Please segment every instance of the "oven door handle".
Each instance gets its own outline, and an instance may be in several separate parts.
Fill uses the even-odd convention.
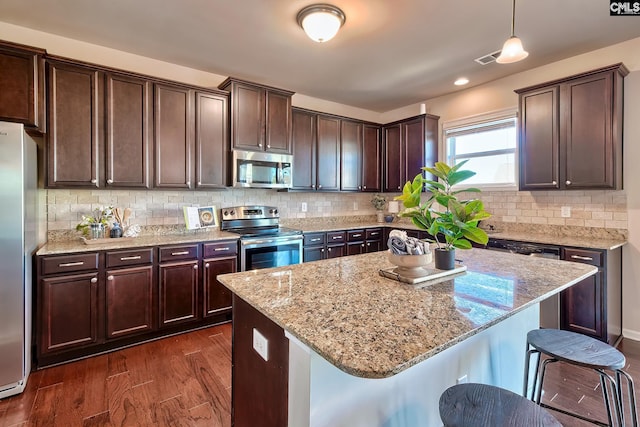
[[[245,240],[241,240],[241,245],[244,246],[254,246],[254,247],[262,245],[271,244],[280,244],[284,243],[285,244],[301,242],[304,238],[301,236],[289,236],[285,237],[269,239],[254,240],[256,239]]]

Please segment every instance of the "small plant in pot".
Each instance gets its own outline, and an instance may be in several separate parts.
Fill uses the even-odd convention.
[[[384,220],[384,210],[387,202],[386,198],[382,195],[377,193],[372,197],[371,202],[372,206],[376,209],[377,219],[378,222],[382,223]]]
[[[452,167],[439,161],[432,167],[425,167],[421,169],[437,177],[439,181],[428,180],[421,174],[417,175],[413,181],[408,181],[404,186],[402,195],[394,199],[402,201],[405,209],[398,216],[411,218],[413,224],[432,235],[437,246],[434,251],[435,267],[439,269],[453,269],[455,264],[455,249],[472,249],[472,242],[486,244],[488,240],[486,232],[477,226],[479,221],[489,218],[490,214],[484,210],[484,206],[481,200],[458,200],[458,194],[471,192],[480,193],[478,188],[467,188],[453,191],[453,186],[467,180],[476,174],[472,171],[459,169],[467,162],[463,161]],[[426,202],[421,203],[422,187],[431,193]]]

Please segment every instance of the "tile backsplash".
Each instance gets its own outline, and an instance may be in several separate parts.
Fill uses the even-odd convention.
[[[47,191],[47,231],[72,230],[81,219],[81,215],[90,213],[93,208],[103,205],[133,209],[130,223],[147,226],[184,224],[183,206],[201,206],[214,205],[218,208],[241,205],[267,205],[279,207],[282,219],[367,215],[376,213],[370,202],[373,193],[303,193],[256,189],[233,189],[218,191],[160,191],[116,190],[64,190],[52,189]],[[486,208],[497,222],[602,228],[627,230],[627,199],[624,191],[593,190],[589,191],[550,191],[530,192],[508,191],[486,191],[480,194]],[[562,217],[562,207],[570,207],[570,217]],[[389,201],[397,194],[385,194]],[[306,203],[307,211],[302,213],[302,203]]]

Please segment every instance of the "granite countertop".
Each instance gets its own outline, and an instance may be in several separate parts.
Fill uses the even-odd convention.
[[[508,231],[502,232],[488,232],[489,238],[510,240],[535,243],[559,245],[560,246],[575,247],[591,249],[613,250],[625,245],[627,242],[623,239],[612,239],[595,237],[581,236],[568,236],[526,232]]]
[[[212,230],[199,230],[195,232],[179,234],[154,235],[131,238],[122,238],[104,239],[104,242],[93,244],[86,244],[80,239],[69,241],[56,241],[47,243],[37,251],[36,255],[51,255],[67,253],[74,253],[105,250],[120,249],[164,245],[191,243],[195,243],[207,241],[226,240],[230,239],[235,240],[239,238],[238,234],[222,231],[218,229]]]
[[[503,252],[474,249],[456,253],[468,268],[467,272],[441,282],[421,288],[379,276],[377,269],[391,267],[385,251],[270,269],[221,275],[217,279],[236,294],[341,370],[358,377],[379,378],[392,376],[524,309],[596,272],[596,268],[585,264],[511,254]]]

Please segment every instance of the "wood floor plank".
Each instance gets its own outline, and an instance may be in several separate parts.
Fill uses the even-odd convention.
[[[143,426],[158,426],[158,420],[156,417],[158,410],[157,406],[160,402],[154,401],[152,397],[155,393],[151,389],[156,386],[152,380],[146,383],[136,385],[131,388],[131,392],[137,408],[138,410],[139,418]]]
[[[107,377],[121,374],[128,371],[126,362],[126,358],[123,351],[118,351],[116,352],[112,352],[107,355],[108,364],[108,368]]]
[[[108,411],[83,419],[82,427],[113,427],[115,426],[111,423],[109,411]]]
[[[7,427],[23,423],[28,421],[34,405],[40,383],[43,376],[43,371],[35,371],[30,374],[24,391],[19,395],[8,398],[2,399],[3,406],[7,409],[0,418],[0,427]]]
[[[126,359],[126,363],[132,388],[133,387],[153,380],[153,370],[151,364],[150,345],[141,345],[122,350],[122,351]]]
[[[193,353],[187,356],[193,375],[197,378],[205,392],[206,392],[214,414],[214,419],[215,423],[225,426],[231,425],[231,398],[230,391],[220,383],[211,366],[201,352],[199,353]]]
[[[61,396],[62,387],[62,383],[56,383],[54,385],[38,389],[36,399],[31,413],[29,419],[29,424],[35,427],[55,427],[55,418],[59,400]]]
[[[193,408],[199,406],[208,401],[209,396],[205,392],[200,381],[194,376],[187,360],[187,356],[179,355],[172,356],[170,365],[172,370],[171,374],[175,379],[177,389],[180,393],[183,401],[187,409]]]
[[[111,423],[119,427],[137,426],[142,425],[137,414],[135,401],[132,395],[128,373],[126,372],[117,375],[112,375],[107,378],[107,391],[109,410],[109,415]]]
[[[60,393],[61,394],[57,412],[56,413],[56,425],[67,426],[78,426],[82,424],[83,420],[82,409],[85,402],[85,394],[86,390],[85,386],[87,366],[88,360],[83,360],[72,364],[63,365],[62,385]]]
[[[190,415],[194,422],[193,427],[227,427],[218,423],[216,419],[215,414],[211,405],[209,402],[203,404],[189,410]]]
[[[109,411],[106,390],[106,382],[108,374],[108,358],[105,354],[87,359],[86,369],[85,396],[85,400],[81,412],[82,418],[88,418]]]
[[[226,387],[231,387],[231,374],[232,370],[231,357],[231,341],[223,334],[218,334],[207,337],[210,341],[210,345],[207,350],[208,359],[210,364],[211,364],[215,374],[223,385]]]
[[[184,403],[181,396],[178,396],[159,403],[157,416],[160,426],[183,427],[192,427],[195,423]]]

